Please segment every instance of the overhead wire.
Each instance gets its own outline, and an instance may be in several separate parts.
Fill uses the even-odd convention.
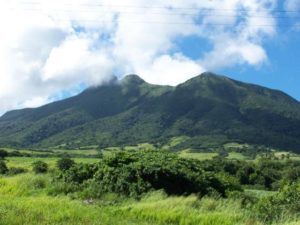
[[[114,12],[105,10],[101,11],[95,10],[77,10],[66,9],[68,10],[62,9],[47,9],[47,11],[52,12],[76,13],[100,13],[110,14],[115,13],[125,15],[145,15],[145,14],[149,15],[153,15],[174,16],[196,16],[217,17],[235,17],[238,15],[222,14],[202,13],[198,12],[192,13],[172,13],[152,12],[138,12],[118,11]],[[278,19],[300,19],[300,13],[299,16],[269,16],[251,15],[251,18],[264,18],[269,19],[267,18],[273,19],[271,18]],[[37,12],[42,12],[42,9],[24,8],[20,9],[16,8],[11,8],[11,10],[21,10]]]
[[[106,15],[138,15],[145,16],[143,15],[164,16],[193,16],[196,18],[201,19],[202,16],[207,18],[212,17],[218,18],[222,17],[227,18],[235,18],[238,16],[245,18],[250,17],[256,19],[275,19],[281,23],[276,23],[276,27],[292,26],[288,23],[291,19],[295,20],[300,19],[300,13],[298,16],[299,11],[294,10],[284,10],[260,11],[261,13],[265,12],[278,14],[283,13],[289,14],[294,12],[294,15],[285,16],[281,15],[274,15],[270,16],[257,14],[253,15],[241,14],[247,12],[247,13],[252,12],[251,10],[235,9],[211,9],[199,8],[179,7],[147,6],[119,5],[108,5],[97,3],[92,4],[76,4],[76,6],[82,6],[82,9],[52,9],[46,8],[47,13],[57,13],[55,14],[64,13],[69,14],[84,13],[94,16],[97,14]],[[196,25],[195,22],[184,22],[176,21],[172,22],[166,21],[151,21],[141,20],[135,21],[135,20],[126,20],[118,20],[119,22],[132,23],[172,25]],[[11,10],[19,10],[33,12],[44,13],[44,5],[39,2],[21,2],[20,5],[27,5],[26,7],[20,8],[12,7]],[[72,20],[78,23],[86,23],[105,22],[98,19],[81,19],[72,18]],[[214,26],[232,26],[232,23],[208,23],[205,25]],[[152,11],[143,12],[137,11],[123,11],[128,8],[141,9],[152,9]],[[274,23],[268,24],[253,24],[248,26],[255,27],[263,27],[274,26]],[[153,11],[154,9],[174,10],[171,12],[162,12]],[[237,13],[233,15],[227,14],[219,14],[215,12],[229,12],[229,11]],[[111,8],[118,8],[123,9],[117,11],[107,10]],[[53,18],[57,21],[64,21],[64,19],[58,18]],[[188,12],[183,10],[199,10],[194,12]],[[292,25],[297,28],[300,24],[296,24]],[[66,4],[69,6],[74,6],[74,4]],[[33,6],[40,6],[38,7],[32,7]],[[31,7],[27,6],[31,4]],[[99,8],[95,8],[96,5]]]
[[[161,6],[155,6],[147,5],[149,6],[133,5],[110,5],[96,2],[92,4],[90,3],[78,4],[76,3],[77,6],[96,7],[118,8],[123,8],[152,9],[162,9],[183,10],[191,10],[195,11],[204,10],[210,11],[208,10],[219,11],[229,11],[248,12],[255,11],[256,13],[256,10],[247,9],[241,8],[237,9],[221,8],[214,9],[206,7],[189,7],[167,6],[169,5]],[[299,13],[300,11],[298,10],[285,10],[271,9],[269,10],[258,10],[261,12],[265,12],[292,13]],[[29,2],[21,2],[18,4],[31,5],[44,5],[40,2],[35,2],[31,1]],[[61,3],[61,5],[66,6],[73,6],[74,4],[69,3],[67,4]]]

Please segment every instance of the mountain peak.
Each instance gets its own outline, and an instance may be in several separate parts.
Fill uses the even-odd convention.
[[[216,74],[208,71],[204,72],[199,75],[203,77],[204,76],[218,76]]]
[[[139,85],[145,83],[145,81],[137,75],[133,74],[129,74],[131,75],[126,75],[121,81],[122,84],[130,84]]]
[[[219,75],[212,72],[204,72],[197,77],[199,77],[203,79],[203,78],[206,79],[222,80],[231,80],[231,79],[225,76]]]
[[[217,83],[221,82],[225,81],[223,80],[229,81],[230,79],[224,76],[218,75],[214,73],[210,72],[204,72],[199,75],[194,77],[193,77],[190,79],[181,84],[180,86],[198,86],[199,84],[203,84],[207,85],[207,82]]]

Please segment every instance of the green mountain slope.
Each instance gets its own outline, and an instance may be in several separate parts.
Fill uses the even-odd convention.
[[[224,142],[237,141],[289,149],[300,152],[300,103],[282,92],[254,85],[244,83],[210,73],[205,73],[175,87],[154,85],[148,84],[136,75],[127,76],[121,81],[114,81],[104,86],[89,89],[74,97],[34,109],[26,109],[9,112],[0,118],[0,146],[33,146],[44,147],[55,146],[68,143],[81,146],[95,144],[103,146],[126,145],[145,142],[160,143],[166,143],[171,137],[184,136],[191,137],[182,145],[195,147],[200,146],[204,138]]]

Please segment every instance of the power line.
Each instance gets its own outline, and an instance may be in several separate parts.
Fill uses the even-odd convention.
[[[55,21],[60,22],[68,22],[87,23],[108,23],[115,22],[133,24],[144,24],[163,25],[187,25],[200,26],[198,25],[207,26],[231,26],[244,25],[241,22],[240,24],[234,23],[205,23],[200,24],[195,22],[196,23],[182,22],[171,22],[151,21],[140,21],[120,20],[116,21],[100,20],[90,20],[74,19],[70,21],[71,20],[63,19],[55,19]],[[249,27],[288,27],[292,26],[295,28],[300,28],[300,24],[298,24],[294,25],[285,23],[279,24],[253,24],[253,25],[244,23]]]
[[[187,16],[202,16],[221,17],[236,17],[237,15],[222,14],[202,13],[166,13],[150,12],[144,13],[146,12],[132,12],[122,11],[112,12],[108,11],[86,10],[69,10],[71,9],[66,10],[52,9],[47,9],[47,11],[52,12],[56,12],[75,13],[77,12],[82,13],[100,13],[100,12],[109,14],[109,13],[113,14],[114,13],[128,15],[146,15],[144,14],[151,15],[157,15],[176,16],[180,16],[178,15]],[[257,16],[251,15],[251,18],[267,18],[288,19],[292,18],[289,16]],[[24,8],[26,9],[22,9],[21,10],[30,11],[42,12],[42,10],[40,9],[28,9]],[[11,8],[11,10],[19,10],[21,9]],[[292,17],[294,19],[296,18],[300,18],[300,16],[296,16],[298,17]]]
[[[165,9],[176,10],[180,10],[207,11],[223,11],[244,12],[257,12],[256,10],[244,9],[241,8],[239,9],[219,8],[215,9],[207,7],[176,7],[167,5],[165,6],[154,6],[146,5],[148,6],[128,5],[109,5],[101,3],[88,4],[86,3],[84,4],[76,4],[76,6],[88,7],[92,7],[92,8],[96,7],[117,8],[127,8],[148,9]],[[259,12],[263,12],[282,13],[300,13],[300,11],[298,10],[277,10],[271,9],[269,10],[259,10]],[[41,6],[44,5],[40,2],[35,2],[31,1],[33,2],[21,2],[18,4],[29,5],[37,5]],[[74,6],[74,4],[65,4],[61,3],[61,5],[66,6]]]
[[[244,22],[240,22],[236,21],[232,23],[212,23],[208,22],[206,23],[202,21],[198,21],[194,20],[194,22],[183,22],[177,21],[179,22],[159,21],[149,21],[137,20],[139,21],[131,20],[124,20],[124,19],[112,21],[111,20],[85,19],[78,19],[70,17],[71,18],[66,19],[56,18],[50,15],[47,15],[48,17],[57,22],[67,22],[88,23],[106,23],[117,22],[121,23],[138,24],[143,24],[164,25],[194,25],[218,26],[235,26],[240,25],[244,23],[246,25],[250,27],[289,27],[291,26],[296,27],[300,27],[300,24],[281,23],[269,24],[247,24],[243,21]],[[109,13],[112,14],[113,16],[113,13]]]
[[[151,15],[174,16],[194,16],[197,18],[191,18],[195,22],[186,22],[176,21],[172,22],[164,21],[131,21],[117,20],[122,23],[145,24],[170,25],[196,25],[219,26],[235,26],[243,24],[243,22],[227,23],[211,23],[203,24],[200,17],[235,18],[240,18],[244,19],[248,17],[251,18],[258,18],[275,19],[284,23],[271,24],[255,24],[251,25],[247,24],[247,26],[254,27],[289,27],[291,26],[296,27],[300,26],[300,25],[296,25],[285,23],[284,22],[290,21],[291,19],[295,20],[300,18],[300,16],[275,16],[277,15],[270,16],[266,16],[242,14],[235,15],[223,14],[217,14],[214,12],[223,11],[227,9],[214,9],[212,10],[208,9],[198,8],[199,12],[162,12],[148,11],[146,12],[124,11],[124,8],[134,8],[138,9],[142,8],[157,9],[167,9],[169,8],[158,6],[129,6],[121,5],[117,6],[115,5],[93,4],[81,4],[81,6],[87,6],[91,8],[87,9],[49,9],[43,10],[42,7],[38,8],[37,7],[23,8],[20,9],[16,8],[11,8],[11,10],[22,10],[32,12],[37,12],[42,13],[50,17],[55,21],[64,21],[82,23],[109,23],[113,21],[104,21],[93,19],[79,19],[73,18],[62,20],[64,19],[54,18],[60,15],[57,13],[75,13],[85,13],[90,14],[93,16],[100,16],[112,15],[116,15],[120,16],[125,15]],[[44,6],[39,2],[22,2],[22,4],[34,5],[39,6]],[[108,8],[113,7],[123,8],[123,11],[109,11],[104,7]],[[244,10],[236,10],[228,9],[227,11],[230,11],[238,13],[248,12],[250,11]],[[282,12],[291,13],[289,12],[299,13],[298,11],[274,10],[272,12]],[[171,9],[177,9],[184,10],[188,9],[197,10],[197,8],[187,8],[177,7]],[[98,6],[102,8],[102,11],[99,11],[99,8],[94,8],[94,6]],[[51,13],[56,13],[59,15],[51,15]],[[72,4],[67,4],[70,6],[75,6]],[[198,19],[199,21],[195,20]]]
[[[222,17],[235,18],[238,16],[243,17],[247,17],[248,15],[245,16],[241,15],[218,14],[206,13],[166,13],[150,12],[144,13],[146,12],[134,12],[120,11],[114,12],[102,10],[103,11],[89,10],[63,10],[51,9],[47,9],[47,12],[54,13],[63,13],[92,13],[96,14],[96,13],[124,15],[142,15],[140,16],[148,15],[152,15],[173,16],[195,16],[199,17],[203,16],[208,17]],[[287,16],[266,16],[252,15],[248,17],[255,18],[276,19],[282,20],[286,19],[290,20],[291,19],[300,19],[300,16],[291,16],[293,17]],[[40,9],[36,9],[30,8],[32,9],[26,8],[20,9],[14,8],[9,9],[12,10],[21,10],[33,12],[42,12],[44,11]]]

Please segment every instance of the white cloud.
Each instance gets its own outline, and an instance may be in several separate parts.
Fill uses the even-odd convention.
[[[12,0],[0,2],[0,24],[2,32],[0,38],[0,113],[14,108],[38,106],[52,100],[54,96],[58,96],[63,91],[72,90],[80,84],[91,85],[97,85],[107,81],[115,74],[121,76],[131,73],[138,74],[148,81],[154,83],[175,85],[204,71],[240,64],[258,65],[267,60],[267,54],[263,46],[264,38],[276,34],[276,22],[271,13],[276,4],[277,0],[202,0],[153,1],[139,0],[107,1],[81,0],[77,1],[65,0],[46,0],[34,1]],[[195,36],[208,41],[213,47],[205,53],[203,58],[191,59],[178,50],[178,40],[190,36]],[[286,7],[295,7],[295,0],[286,1]]]
[[[258,65],[266,60],[267,56],[265,51],[260,45],[249,42],[246,40],[242,40],[232,39],[226,36],[217,41],[212,52],[207,53],[203,59],[202,58],[201,64],[207,66],[205,67],[210,69],[222,67],[226,67],[231,66],[237,64],[242,64],[246,63],[253,66]]]
[[[49,102],[49,99],[46,97],[36,97],[32,98],[24,102],[22,105],[27,108],[31,108],[36,106],[39,105],[43,105]]]
[[[113,65],[107,55],[100,50],[95,51],[91,48],[93,40],[88,37],[70,37],[63,42],[59,47],[53,48],[43,68],[41,75],[43,82],[55,82],[59,84],[64,83],[62,84],[68,85],[72,84],[74,85],[84,81],[88,85],[99,84],[109,79],[113,69]]]
[[[150,83],[157,84],[173,85],[177,85],[193,77],[194,76],[199,74],[205,71],[200,65],[193,61],[187,58],[180,54],[176,54],[173,56],[167,55],[163,55],[157,58],[147,67],[140,69],[142,75],[143,73],[143,78]]]

